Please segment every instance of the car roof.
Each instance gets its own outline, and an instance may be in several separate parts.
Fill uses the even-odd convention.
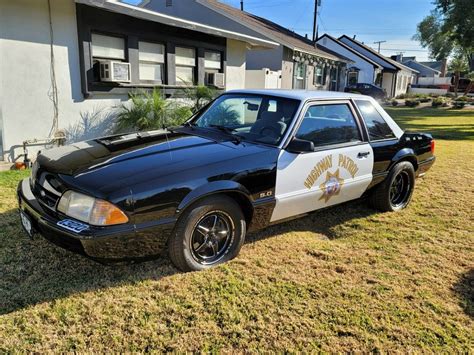
[[[274,89],[261,89],[257,90],[234,90],[228,91],[224,94],[242,94],[265,95],[272,96],[281,97],[300,100],[304,101],[312,99],[338,99],[361,98],[368,98],[368,96],[358,94],[354,94],[350,93],[329,91],[309,90],[296,90]]]

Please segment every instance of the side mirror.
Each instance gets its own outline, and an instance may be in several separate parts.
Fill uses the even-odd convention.
[[[292,153],[296,153],[296,154],[312,152],[314,151],[314,143],[311,141],[295,138],[294,137],[287,147],[286,150]]]

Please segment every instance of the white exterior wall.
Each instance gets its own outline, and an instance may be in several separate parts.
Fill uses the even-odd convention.
[[[350,59],[356,63],[350,64],[349,67],[354,66],[360,69],[358,79],[358,83],[368,83],[373,84],[376,76],[374,66],[370,63],[355,54],[349,50],[338,44],[328,37],[324,37],[317,42],[327,48],[345,57]]]
[[[47,0],[0,0],[0,132],[3,139],[3,156],[5,160],[11,161],[23,152],[22,142],[26,140],[48,138],[53,122],[53,104],[49,97],[51,84],[50,71],[50,36]],[[67,129],[81,122],[81,114],[88,115],[98,111],[109,112],[115,107],[127,101],[128,95],[97,94],[84,100],[81,87],[77,26],[74,0],[51,0],[54,41],[55,67],[59,101],[59,130]],[[246,54],[247,50],[246,43],[229,39],[227,47],[226,90],[245,88]],[[28,148],[30,158],[36,158],[36,151],[46,149],[42,144]],[[99,129],[81,138],[90,139],[103,134]]]
[[[281,88],[281,71],[272,71],[268,68],[264,68],[259,70],[247,70],[246,74],[245,89],[277,89]]]
[[[228,39],[227,42],[227,56],[226,79],[226,90],[243,89],[245,88],[246,64],[246,57],[247,47],[246,43],[240,41]]]
[[[0,0],[0,113],[3,123],[3,146],[5,160],[10,160],[23,152],[21,145],[25,139],[47,138],[52,126],[53,105],[49,95],[51,85],[50,72],[50,35],[46,0]],[[59,103],[59,130],[79,122],[81,113],[90,113],[97,109],[115,106],[128,97],[103,95],[84,100],[81,89],[77,28],[74,1],[70,0],[51,0],[54,36],[54,51]],[[44,147],[29,148],[30,156],[35,157],[35,151]]]
[[[399,71],[397,74],[397,83],[395,89],[395,97],[402,94],[406,94],[408,90],[408,84],[412,84],[413,76],[411,71],[407,71],[403,70],[404,71]]]

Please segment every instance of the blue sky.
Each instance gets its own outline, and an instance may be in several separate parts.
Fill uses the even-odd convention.
[[[328,33],[334,36],[345,34],[351,36],[356,35],[358,40],[362,41],[371,47],[376,48],[375,41],[388,41],[380,46],[384,55],[392,55],[403,51],[405,56],[416,56],[419,61],[429,60],[428,51],[420,46],[418,42],[411,39],[416,31],[416,26],[433,8],[432,0],[321,0],[322,4],[319,10],[319,34]],[[311,38],[314,8],[314,0],[244,0],[244,6],[247,11],[266,18],[303,35],[307,33]],[[240,0],[220,0],[235,7],[240,7]],[[125,0],[130,3],[139,2],[141,0]],[[178,1],[189,1],[187,0],[174,0]]]
[[[416,25],[433,9],[432,0],[322,0],[322,6],[320,7],[319,30],[320,35],[326,32],[334,36],[345,34],[351,36],[356,35],[359,40],[374,48],[378,47],[372,42],[386,40],[381,46],[383,55],[390,55],[405,51],[404,56],[416,56],[418,61],[428,60],[428,51],[421,47],[418,42],[410,40],[416,31]],[[244,0],[244,6],[246,11],[262,16],[304,35],[306,32],[311,38],[312,30],[314,0]],[[224,2],[236,7],[240,7],[240,0],[224,0]]]

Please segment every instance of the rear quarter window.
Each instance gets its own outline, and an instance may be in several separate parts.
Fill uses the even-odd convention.
[[[356,100],[356,105],[357,105],[368,130],[370,140],[376,140],[389,139],[396,138],[395,135],[380,113],[379,113],[374,105],[370,101],[362,100]]]

